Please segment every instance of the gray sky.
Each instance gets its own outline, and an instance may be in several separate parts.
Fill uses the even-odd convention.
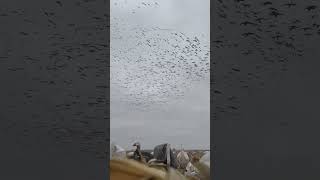
[[[111,124],[111,140],[129,150],[134,141],[140,141],[143,148],[152,148],[156,145],[167,142],[174,146],[179,148],[181,143],[184,148],[210,148],[210,123],[209,64],[209,55],[205,53],[209,51],[209,34],[210,0],[163,0],[159,1],[121,0],[111,0]],[[173,42],[157,41],[153,47],[146,46],[147,42],[153,41],[155,37],[172,40],[176,36],[171,33],[182,33],[187,37],[200,39],[198,46],[201,52],[197,51],[198,55],[186,55],[184,61],[179,61],[171,54],[166,52],[175,52],[182,53],[182,50],[172,48]],[[178,40],[173,43],[182,47],[187,42]],[[164,64],[165,60],[169,60],[170,65]],[[192,62],[198,65],[193,66]],[[157,66],[158,62],[162,66]],[[188,76],[184,74],[190,72]]]

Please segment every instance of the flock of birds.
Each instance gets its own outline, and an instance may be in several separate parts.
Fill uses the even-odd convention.
[[[160,6],[158,2],[154,0],[144,0],[142,1],[138,0],[133,1],[127,0],[117,0],[115,1],[110,3],[111,5],[111,7],[114,7],[124,9],[130,6],[130,8],[126,11],[131,14],[135,14],[140,11],[144,9],[157,8]],[[113,9],[113,8],[111,8],[111,12]]]
[[[216,0],[213,5],[212,14],[213,24],[212,25],[213,39],[211,43],[213,59],[212,58],[213,94],[213,117],[217,120],[227,116],[228,119],[240,117],[241,107],[240,103],[253,93],[257,92],[264,87],[280,74],[290,71],[290,67],[297,65],[304,56],[307,50],[306,44],[320,36],[319,2],[315,1],[291,1],[287,0],[273,1],[267,1],[261,0],[257,1],[239,0]]]
[[[203,80],[207,78],[209,84],[210,59],[209,61],[210,51],[209,38],[203,38],[203,36],[188,36],[187,33],[175,31],[175,30],[158,27],[137,27],[124,18],[111,17],[111,39],[110,56],[111,62],[110,66],[111,102],[116,101],[120,101],[128,105],[133,109],[138,110],[147,111],[158,108],[162,109],[174,100],[181,100],[187,90],[191,87],[194,82]]]
[[[1,133],[14,132],[14,137],[23,144],[31,136],[38,136],[38,132],[47,129],[42,134],[49,135],[58,143],[81,142],[80,150],[93,152],[103,156],[107,135],[105,127],[107,113],[105,95],[108,89],[104,81],[107,77],[108,55],[107,31],[109,27],[107,23],[108,17],[107,12],[101,14],[94,8],[105,8],[103,3],[96,7],[98,3],[93,0],[65,1],[54,1],[45,8],[29,10],[12,6],[0,9],[0,22],[6,24],[0,32],[2,36],[0,58],[2,78],[11,77],[12,81],[8,82],[1,90],[5,96],[1,104],[3,122],[6,126],[1,126]],[[213,111],[215,119],[227,114],[237,114],[240,110],[240,101],[256,89],[263,87],[273,75],[290,71],[290,66],[302,58],[307,50],[304,45],[310,40],[320,36],[319,1],[304,1],[297,2],[285,0],[277,1],[215,0],[212,12],[213,25],[211,30],[214,34],[211,46],[213,59],[211,60],[213,97],[214,104]],[[202,37],[191,37],[184,33],[158,27],[136,27],[128,25],[125,19],[114,17],[111,20],[111,43],[110,68],[111,98],[116,97],[136,108],[147,109],[156,104],[165,105],[168,99],[180,98],[194,81],[200,81],[209,76],[210,53],[208,40]],[[59,14],[69,7],[73,7],[83,19],[80,23]],[[160,2],[142,2],[130,14],[142,8],[153,8],[161,6]],[[20,122],[21,116],[32,119],[32,122]],[[116,6],[125,7],[119,1]],[[15,81],[25,83],[15,85]]]
[[[64,1],[52,1],[48,3],[40,4],[41,8],[36,7],[24,8],[24,4],[10,6],[0,10],[0,23],[5,25],[0,32],[3,41],[0,42],[1,50],[0,58],[2,78],[11,78],[1,90],[4,96],[1,105],[2,119],[1,132],[12,138],[16,143],[26,147],[45,147],[50,146],[59,147],[65,145],[76,148],[83,152],[88,152],[99,158],[106,158],[105,152],[108,141],[107,116],[108,112],[106,98],[109,88],[106,83],[108,76],[108,50],[109,46],[107,37],[108,29],[108,15],[105,9],[106,3],[94,0]],[[72,13],[66,15],[70,8],[74,9]]]
[[[3,74],[2,78],[10,77],[11,81],[0,90],[5,95],[0,106],[3,110],[1,131],[4,135],[12,137],[16,143],[24,147],[46,146],[69,145],[80,149],[80,151],[92,153],[99,158],[106,158],[105,152],[108,141],[107,116],[108,112],[106,98],[109,88],[104,81],[110,77],[106,69],[110,66],[111,104],[113,97],[117,97],[117,90],[121,91],[120,99],[125,103],[131,105],[133,109],[141,109],[146,110],[154,105],[164,106],[168,100],[181,97],[193,81],[199,81],[209,76],[209,41],[200,36],[192,37],[182,32],[156,27],[145,28],[128,26],[128,21],[115,17],[111,17],[111,28],[108,24],[109,16],[104,10],[105,2],[98,2],[94,0],[76,0],[67,2],[55,1],[38,5],[42,8],[24,8],[24,3],[20,4],[21,8],[13,5],[0,10],[0,22],[7,25],[0,31],[3,41],[0,42],[1,49],[0,56],[0,70]],[[157,2],[145,1],[138,4],[133,11],[137,11],[142,8],[154,8],[161,5]],[[106,61],[109,55],[108,50],[109,46],[107,38],[108,27],[111,31],[110,64]],[[75,12],[66,17],[65,13],[70,7]],[[78,23],[73,14],[83,18]],[[132,14],[131,9],[127,13]]]

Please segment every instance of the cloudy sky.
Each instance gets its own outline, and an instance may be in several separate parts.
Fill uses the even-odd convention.
[[[176,147],[193,148],[210,148],[210,124],[209,63],[209,36],[210,0],[163,0],[159,1],[149,0],[111,0],[111,120],[110,124],[112,141],[127,149],[131,149],[133,141],[139,141],[143,148],[152,148],[156,145],[167,142]],[[184,57],[184,61],[178,61],[177,57],[179,53],[183,55],[186,51],[172,46],[184,47],[188,37],[192,40],[196,37],[197,55],[193,51]],[[179,40],[174,38],[178,36],[182,38]],[[170,61],[165,64],[166,59]],[[175,40],[174,44],[170,40]],[[151,41],[155,41],[153,46]]]

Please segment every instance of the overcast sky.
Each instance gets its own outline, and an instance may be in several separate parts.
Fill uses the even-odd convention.
[[[182,75],[170,76],[170,80],[166,80],[165,85],[157,86],[153,83],[162,81],[152,74],[148,75],[145,69],[139,69],[140,65],[135,64],[135,55],[142,55],[147,57],[148,49],[142,48],[135,46],[139,39],[131,37],[142,27],[149,29],[156,27],[170,31],[181,32],[191,37],[198,37],[202,43],[209,44],[210,24],[209,20],[210,14],[210,0],[163,0],[159,1],[123,0],[111,0],[111,120],[110,124],[111,132],[111,140],[123,147],[131,150],[133,142],[139,141],[143,148],[152,148],[156,145],[167,142],[178,148],[182,145],[185,149],[192,148],[204,148],[208,149],[210,146],[210,112],[209,73],[205,74],[202,78],[192,81]],[[140,74],[147,78],[136,78],[128,79],[133,74]],[[174,90],[165,87],[168,81],[176,86]],[[152,86],[147,91],[140,89],[146,84]],[[151,61],[155,62],[157,58],[154,54],[150,56]],[[203,51],[209,51],[209,46],[204,46]],[[160,90],[166,92],[165,95],[160,96]],[[135,99],[138,103],[133,106]],[[130,98],[133,93],[135,98]],[[165,105],[159,102],[165,101]],[[184,95],[177,97],[176,94]],[[135,50],[130,51],[133,47]],[[131,95],[129,98],[128,91]]]

